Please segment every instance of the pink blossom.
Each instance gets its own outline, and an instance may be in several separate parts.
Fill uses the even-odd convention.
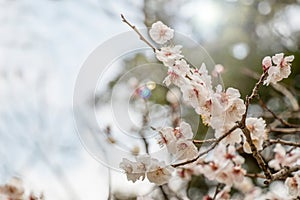
[[[267,56],[262,60],[262,64],[264,71],[269,69],[272,65],[272,60],[270,56]]]

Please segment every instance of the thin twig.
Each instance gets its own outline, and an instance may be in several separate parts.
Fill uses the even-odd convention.
[[[289,146],[300,147],[300,143],[297,143],[293,142],[280,139],[271,139],[268,141],[270,145],[279,143],[280,144]]]
[[[262,174],[253,174],[249,173],[244,175],[247,177],[254,178],[259,178],[266,179],[266,176]]]
[[[246,140],[250,146],[252,152],[252,156],[254,157],[257,162],[257,163],[262,170],[263,170],[264,174],[268,180],[272,178],[272,175],[270,169],[269,170],[268,166],[259,152],[254,144],[252,139],[251,137],[251,133],[247,127],[246,126],[242,128],[241,129],[244,134],[246,138]]]
[[[198,144],[209,143],[216,142],[217,139],[213,138],[212,139],[200,140],[192,140],[194,144]]]
[[[220,182],[216,187],[215,194],[214,192],[213,200],[215,200],[217,196],[218,193],[220,192],[222,185]]]
[[[292,124],[286,121],[278,116],[271,110],[270,110],[261,98],[259,98],[259,102],[262,107],[263,108],[267,110],[267,111],[271,113],[272,116],[276,119],[282,123],[280,124],[282,124],[288,127],[292,127],[296,128],[294,127],[299,127],[299,125]]]
[[[268,131],[273,132],[275,132],[289,134],[300,133],[300,128],[272,128]]]
[[[140,33],[138,29],[125,18],[123,14],[121,14],[122,21],[132,28],[139,36],[140,40],[141,40],[146,43],[149,47],[151,47],[154,52],[156,52],[156,48]]]
[[[239,127],[238,123],[237,125],[233,126],[229,131],[218,138],[216,140],[209,148],[202,152],[198,154],[198,156],[193,159],[180,163],[176,164],[173,164],[172,167],[176,167],[175,168],[179,166],[185,165],[196,161],[202,156],[208,153],[216,147],[219,143],[221,141],[229,135],[235,130]]]

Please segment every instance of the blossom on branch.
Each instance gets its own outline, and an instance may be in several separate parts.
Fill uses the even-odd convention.
[[[297,162],[300,162],[300,151],[298,148],[288,152],[286,152],[286,149],[280,144],[276,144],[275,148],[272,150],[275,152],[275,156],[273,160],[269,161],[268,165],[276,170],[280,170],[283,167],[292,167],[292,166],[297,164]]]
[[[155,42],[159,44],[163,44],[167,42],[169,40],[173,38],[174,34],[174,30],[170,28],[164,24],[160,21],[157,22],[152,24],[152,26],[149,32],[150,36]]]
[[[190,125],[185,122],[181,122],[179,127],[174,128],[168,127],[163,128],[159,131],[160,133],[160,137],[158,138],[158,142],[161,146],[166,145],[168,152],[172,154],[176,159],[177,160],[185,160],[192,159],[196,157],[198,153],[198,151],[196,147],[191,140],[193,137],[193,133]]]
[[[173,169],[171,166],[166,166],[164,162],[150,157],[149,155],[141,155],[143,156],[139,156],[135,159],[138,161],[134,162],[133,162],[125,158],[123,158],[123,160],[120,164],[120,168],[122,168],[125,172],[127,176],[128,181],[136,182],[136,181],[141,179],[142,181],[147,176],[148,180],[158,185],[166,184],[171,177],[171,176]]]
[[[298,174],[296,174],[292,177],[288,177],[285,182],[285,186],[287,187],[289,195],[290,195],[294,198],[296,198],[300,196],[300,175]]]
[[[262,150],[263,148],[263,144],[265,137],[265,129],[266,125],[265,120],[264,120],[261,118],[256,118],[250,117],[246,119],[246,126],[249,131],[250,131],[251,137],[253,143],[257,149],[258,150]],[[252,153],[251,148],[245,137],[244,138],[244,143],[243,148],[246,153]]]
[[[164,65],[168,67],[172,67],[175,63],[175,61],[180,59],[184,57],[185,56],[181,55],[181,50],[182,46],[181,45],[177,45],[175,46],[170,47],[172,46],[163,47],[159,50],[157,50],[155,51],[156,57],[159,61],[163,62]]]
[[[294,57],[293,55],[284,57],[284,54],[282,53],[278,54],[275,54],[275,56],[272,56],[272,60],[275,65],[273,66],[272,67],[270,62],[271,62],[269,57],[265,57],[263,60],[263,64],[264,68],[268,67],[268,74],[267,78],[264,82],[264,85],[268,85],[267,86],[271,83],[275,84],[285,78],[286,78],[290,75],[291,71],[291,63],[294,59]]]

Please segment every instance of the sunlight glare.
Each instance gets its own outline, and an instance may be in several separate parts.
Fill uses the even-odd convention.
[[[196,20],[201,23],[199,24],[202,26],[215,26],[220,18],[220,10],[218,6],[215,3],[211,2],[202,2],[195,6],[196,11],[197,9]]]

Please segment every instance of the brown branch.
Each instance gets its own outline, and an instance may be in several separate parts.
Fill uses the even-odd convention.
[[[300,132],[300,128],[272,128],[268,131],[275,132],[289,134],[298,133]]]
[[[217,184],[216,189],[213,197],[212,200],[215,200],[217,196],[218,193],[220,192],[223,185],[224,184],[218,183],[218,186]]]
[[[209,148],[202,152],[198,154],[198,156],[193,159],[180,163],[171,165],[172,167],[176,167],[188,164],[196,161],[202,156],[208,153],[216,147],[219,143],[221,141],[229,135],[240,126],[238,125],[236,125],[232,127],[229,131],[218,138],[216,140]]]
[[[216,142],[217,139],[213,138],[212,139],[200,140],[192,140],[194,144],[198,144],[209,143]]]
[[[156,49],[143,35],[142,35],[136,27],[137,26],[132,25],[124,16],[125,15],[121,14],[121,18],[124,23],[125,23],[136,32],[139,36],[140,40],[141,40],[147,44],[155,53]]]
[[[267,179],[271,179],[272,175],[270,169],[269,170],[268,166],[261,155],[258,151],[252,140],[250,131],[249,130],[246,126],[242,128],[241,129],[245,136],[247,141],[250,146],[252,152],[252,156],[254,157],[257,162],[259,166],[263,171]]]
[[[274,174],[273,175],[271,179],[264,181],[264,183],[268,185],[269,184],[273,181],[278,180],[283,180],[287,178],[292,173],[300,170],[300,165],[295,165],[297,166],[290,167],[286,166],[279,171]]]
[[[271,113],[272,116],[276,119],[282,123],[280,124],[282,124],[288,127],[292,127],[296,128],[294,127],[299,127],[299,125],[292,124],[286,121],[278,116],[271,110],[270,110],[261,98],[259,98],[259,102],[262,107],[263,108],[267,110],[267,111]]]
[[[270,139],[268,142],[270,145],[279,143],[280,144],[289,146],[300,147],[300,143],[297,143],[293,142],[280,139]]]
[[[249,130],[246,125],[246,119],[248,111],[249,106],[251,101],[258,95],[258,90],[260,86],[263,82],[267,75],[267,71],[264,71],[264,72],[260,77],[258,81],[255,85],[250,96],[247,96],[245,102],[246,110],[239,124],[239,127],[242,131],[246,138],[246,140],[250,146],[252,152],[252,156],[254,157],[257,162],[259,166],[263,171],[267,179],[271,179],[272,174],[271,174],[270,170],[267,165],[260,153],[258,151],[252,140],[251,136],[251,132]]]
[[[249,173],[244,175],[247,177],[254,178],[259,178],[266,179],[265,175],[261,174],[253,174]]]
[[[258,94],[258,90],[260,86],[263,82],[267,75],[267,71],[265,71],[260,77],[258,81],[255,85],[250,96],[247,96],[245,102],[246,110],[244,114],[240,123],[242,126],[245,125],[246,118],[247,116],[248,110],[250,103]]]

